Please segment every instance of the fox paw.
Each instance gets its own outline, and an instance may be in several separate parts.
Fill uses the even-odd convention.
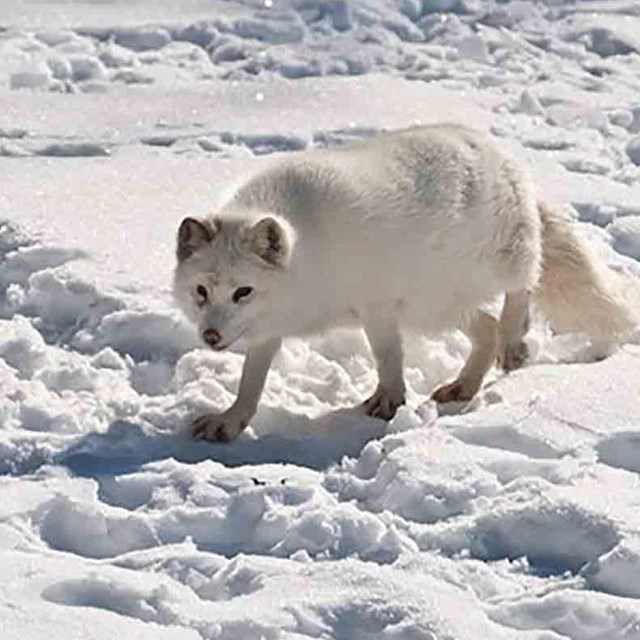
[[[198,439],[219,442],[231,442],[247,427],[248,419],[240,419],[229,412],[220,414],[206,414],[196,419],[193,423],[193,438]]]
[[[382,387],[378,387],[373,395],[365,401],[362,405],[366,415],[388,421],[392,419],[395,415],[399,406],[405,404],[405,396],[404,389],[395,393],[390,392]]]
[[[450,383],[444,385],[435,390],[432,395],[432,399],[439,404],[443,404],[451,402],[459,402],[468,401],[472,399],[476,393],[477,389],[472,390],[467,387],[464,380],[458,379]]]
[[[498,357],[498,363],[506,373],[522,367],[529,357],[529,350],[527,344],[522,341],[517,343],[505,345],[502,351]]]

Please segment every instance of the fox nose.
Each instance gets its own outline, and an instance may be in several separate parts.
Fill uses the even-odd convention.
[[[221,335],[216,329],[210,328],[203,331],[203,339],[209,346],[214,347],[221,341]]]

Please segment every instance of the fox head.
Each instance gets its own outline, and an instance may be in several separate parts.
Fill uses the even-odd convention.
[[[261,335],[260,323],[269,312],[274,287],[278,285],[278,275],[283,275],[290,262],[295,240],[293,230],[286,220],[272,216],[255,219],[207,219],[185,218],[179,227],[177,239],[177,264],[174,274],[174,297],[185,314],[198,328],[199,333],[204,342],[216,350],[223,350],[242,337],[249,339]]]

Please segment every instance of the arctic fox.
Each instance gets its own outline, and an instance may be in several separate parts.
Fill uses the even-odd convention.
[[[400,329],[406,327],[430,334],[460,326],[472,341],[471,353],[456,380],[437,389],[432,396],[438,402],[472,399],[495,360],[508,372],[522,365],[527,355],[523,338],[528,329],[530,296],[559,331],[583,331],[597,339],[623,337],[637,323],[632,310],[615,287],[612,275],[577,234],[570,222],[540,203],[523,168],[486,135],[463,127],[445,124],[400,130],[338,148],[291,153],[274,161],[240,186],[210,219],[184,218],[178,232],[174,293],[178,303],[210,348],[223,350],[242,337],[249,343],[236,401],[225,413],[205,415],[194,421],[194,436],[226,442],[237,437],[254,415],[270,364],[284,337],[313,333],[338,325],[356,324],[364,328],[377,364],[379,383],[373,395],[362,405],[368,415],[390,420],[405,400]],[[486,305],[498,298],[504,301],[501,313],[494,315]]]

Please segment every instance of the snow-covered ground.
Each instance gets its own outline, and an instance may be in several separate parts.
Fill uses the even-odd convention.
[[[640,344],[629,344],[602,361],[599,347],[578,336],[554,336],[538,321],[530,338],[533,364],[507,377],[493,371],[479,398],[459,413],[439,416],[428,396],[435,386],[457,374],[469,346],[457,331],[436,339],[407,337],[409,402],[389,425],[349,411],[376,383],[372,362],[361,333],[340,330],[308,341],[290,339],[275,362],[253,426],[234,444],[192,442],[186,426],[199,412],[224,409],[235,395],[243,355],[205,351],[173,304],[169,293],[176,226],[184,215],[210,212],[223,193],[264,155],[335,144],[418,122],[457,120],[490,130],[531,165],[543,198],[572,212],[612,267],[640,277],[640,0],[224,0],[0,1],[0,639],[110,639],[119,633],[152,639],[237,640],[322,638],[339,640],[640,639]]]

